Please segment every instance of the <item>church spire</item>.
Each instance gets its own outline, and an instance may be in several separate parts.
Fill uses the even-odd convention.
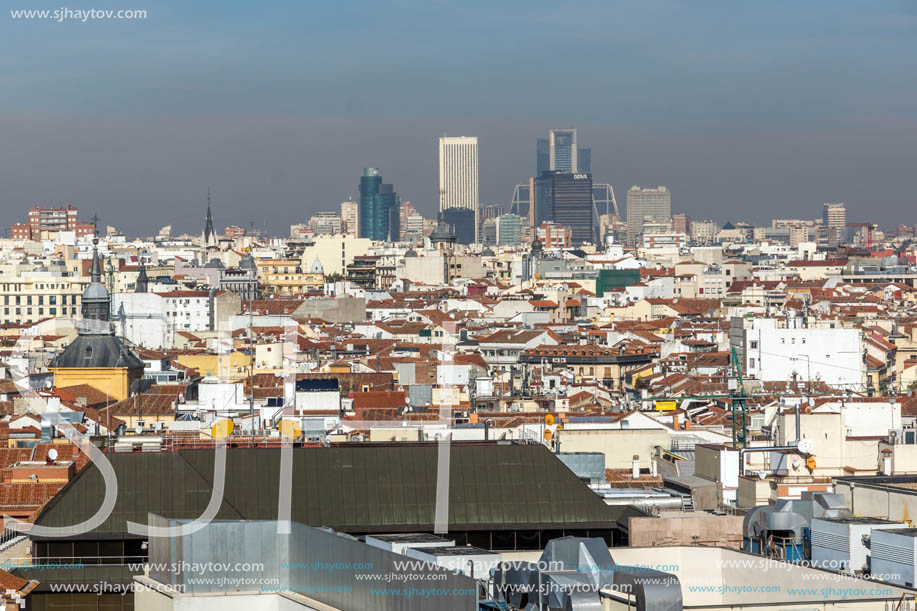
[[[93,256],[90,271],[91,283],[101,283],[102,273],[101,264],[97,246],[98,242],[98,238],[93,239]]]
[[[97,246],[98,242],[97,237],[93,242],[93,256],[90,271],[91,282],[84,291],[81,298],[82,317],[87,320],[110,321],[110,297],[107,289],[102,282],[102,268]]]
[[[207,209],[204,233],[204,241],[205,245],[209,245],[212,242],[216,242],[211,209],[211,196],[210,189],[208,186],[207,203]]]
[[[145,265],[141,257],[140,262],[140,269],[135,285],[135,293],[146,293],[148,290],[148,278]]]

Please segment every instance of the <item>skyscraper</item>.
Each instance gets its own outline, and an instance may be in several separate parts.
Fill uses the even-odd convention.
[[[550,170],[568,172],[576,172],[578,167],[577,163],[578,157],[576,129],[553,129],[549,131]]]
[[[572,228],[574,244],[596,241],[596,220],[594,212],[591,175],[584,173],[573,173],[562,171],[549,171],[541,174],[534,182],[534,216],[533,223],[536,227],[545,222],[556,222]]]
[[[368,238],[376,241],[397,240],[400,233],[399,221],[398,198],[391,184],[382,183],[382,178],[378,168],[365,168],[359,184],[360,197],[359,220],[359,237]]]
[[[564,172],[555,174],[553,180],[553,221],[563,224],[571,228],[573,243],[577,245],[587,242],[596,243],[596,222],[593,205],[591,175],[584,173],[570,173]]]
[[[536,227],[545,222],[554,221],[554,208],[553,197],[554,179],[558,172],[548,170],[542,173],[534,179],[531,194],[530,226]]]
[[[573,172],[577,172],[590,174],[592,173],[591,164],[591,148],[578,148],[577,159],[577,165]]]
[[[827,240],[828,246],[835,247],[846,242],[846,210],[845,203],[841,202],[839,203],[825,203],[823,206],[823,223],[827,230]]]
[[[471,242],[476,239],[478,223],[479,196],[478,191],[479,182],[478,143],[477,137],[444,137],[439,137],[437,162],[440,205],[441,214],[453,209],[469,210],[473,214],[472,221],[473,225],[469,228]],[[468,213],[460,214],[453,212],[448,216],[453,217],[457,216],[466,217]],[[464,228],[457,226],[457,231]]]
[[[627,206],[626,210],[627,222],[627,238],[629,243],[634,244],[637,238],[643,231],[643,224],[645,220],[654,221],[662,221],[671,218],[671,192],[664,186],[653,188],[642,188],[634,185],[627,193]]]
[[[534,176],[540,176],[542,173],[551,169],[550,142],[548,138],[538,138],[536,141],[536,171]]]

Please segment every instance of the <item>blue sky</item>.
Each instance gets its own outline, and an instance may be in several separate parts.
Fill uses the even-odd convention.
[[[917,223],[917,203],[912,182],[917,144],[917,8],[913,2],[488,2],[392,1],[240,3],[149,2],[6,0],[9,9],[146,9],[147,19],[74,21],[14,20],[8,11],[0,13],[0,195],[5,225],[18,221],[29,204],[71,202],[130,233],[151,233],[162,224],[199,232],[208,184],[214,193],[216,225],[256,223],[275,232],[354,195],[362,167],[373,165],[427,215],[434,211],[433,150],[438,134],[473,135],[480,137],[481,197],[484,203],[506,203],[514,186],[534,172],[534,142],[552,127],[578,127],[581,144],[592,148],[594,180],[612,182],[622,201],[630,184],[670,186],[674,209],[694,217],[764,222],[773,216],[818,216],[823,201],[847,201],[849,220]]]

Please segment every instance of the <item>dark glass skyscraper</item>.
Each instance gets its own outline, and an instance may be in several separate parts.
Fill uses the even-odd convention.
[[[553,220],[572,229],[573,244],[580,244],[587,242],[596,243],[596,224],[593,212],[592,187],[592,180],[590,175],[586,173],[555,173],[553,177]]]
[[[398,240],[400,233],[399,199],[391,184],[382,183],[382,178],[378,168],[365,168],[360,183],[359,237],[371,239],[377,241]]]
[[[554,178],[557,173],[549,170],[541,173],[534,181],[534,193],[533,197],[534,211],[532,216],[533,226],[536,227],[545,221],[554,221],[554,213],[553,192]]]
[[[574,169],[574,172],[592,174],[591,165],[591,148],[578,148],[577,163],[577,168]]]
[[[457,244],[472,244],[476,241],[475,228],[475,212],[466,208],[460,208],[454,207],[448,208],[442,212],[442,217],[445,222],[454,227]]]
[[[550,171],[541,174],[535,181],[535,227],[548,220],[570,227],[572,231],[574,244],[581,244],[586,241],[595,243],[597,224],[594,213],[591,176],[586,173],[577,173]]]
[[[536,170],[535,177],[539,177],[542,173],[550,170],[550,141],[546,138],[538,138],[536,141]]]

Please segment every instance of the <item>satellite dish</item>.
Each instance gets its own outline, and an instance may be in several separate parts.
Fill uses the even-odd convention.
[[[299,437],[302,433],[302,429],[296,421],[289,419],[282,419],[279,424],[279,428],[281,435],[288,438],[295,439]]]
[[[58,457],[58,452],[56,449],[52,448],[48,451],[48,458],[52,461],[56,460]]]
[[[214,439],[224,439],[232,434],[234,427],[234,423],[232,420],[223,418],[215,422],[211,429],[211,433]]]

